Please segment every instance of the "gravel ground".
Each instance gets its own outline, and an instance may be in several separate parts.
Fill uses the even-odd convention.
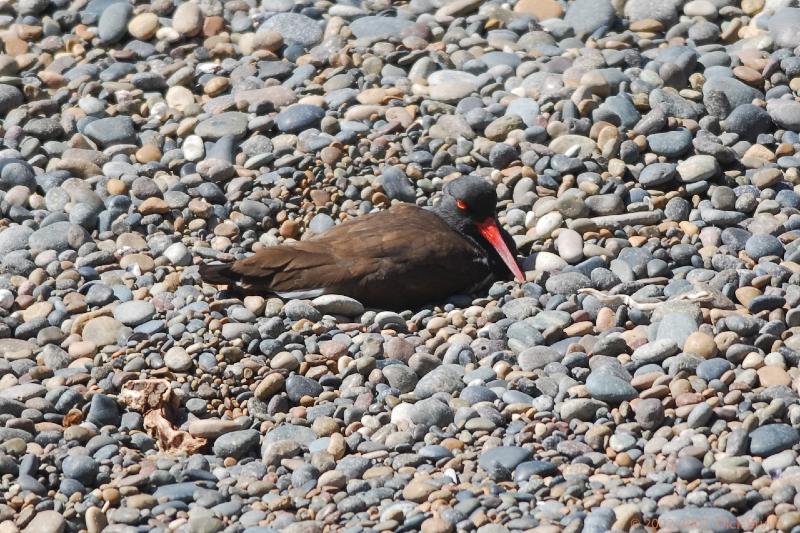
[[[470,0],[258,1],[0,0],[0,469],[0,533],[183,531],[197,533],[448,532],[800,531],[800,371],[800,56],[800,9],[793,0]],[[446,181],[470,173],[496,184],[500,220],[517,242],[527,283],[495,283],[486,294],[456,296],[425,308],[398,312],[367,308],[345,297],[325,296],[312,301],[231,297],[198,279],[199,262],[240,258],[261,247],[324,233],[335,224],[401,201],[429,205]]]

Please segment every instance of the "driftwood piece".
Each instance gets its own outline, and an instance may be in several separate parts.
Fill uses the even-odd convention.
[[[644,311],[651,311],[666,302],[657,301],[655,302],[641,302],[628,295],[620,294],[609,295],[592,288],[584,288],[577,291],[582,294],[588,294],[596,298],[602,303],[608,305],[624,305]],[[681,294],[674,297],[671,301],[707,302],[713,300],[713,295],[709,292],[705,290],[699,290],[688,293]]]
[[[187,432],[177,429],[170,420],[170,415],[177,406],[169,381],[162,379],[144,379],[126,382],[118,396],[118,400],[132,409],[143,412],[143,424],[149,435],[155,439],[161,452],[172,453],[183,452],[187,454],[195,453],[205,446],[208,441],[204,438],[193,436]]]

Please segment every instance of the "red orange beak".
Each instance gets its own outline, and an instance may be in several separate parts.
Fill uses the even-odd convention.
[[[493,247],[498,253],[504,262],[520,283],[524,283],[526,280],[514,257],[506,245],[503,239],[496,221],[491,217],[476,224],[481,234]]]

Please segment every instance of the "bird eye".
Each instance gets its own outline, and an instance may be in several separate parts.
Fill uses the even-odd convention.
[[[460,199],[457,199],[456,202],[457,207],[462,210],[467,210],[468,206],[467,207],[467,203]]]

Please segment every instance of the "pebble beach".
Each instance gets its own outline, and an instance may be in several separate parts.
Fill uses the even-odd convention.
[[[800,8],[795,0],[298,0],[0,0],[0,533],[409,533],[800,532]],[[264,247],[318,237],[339,223],[404,202],[430,207],[446,183],[464,175],[479,175],[497,188],[499,220],[515,241],[526,281],[498,281],[480,294],[462,294],[415,309],[370,309],[350,297],[328,294],[310,300],[240,295],[202,281],[198,264],[238,260]]]

